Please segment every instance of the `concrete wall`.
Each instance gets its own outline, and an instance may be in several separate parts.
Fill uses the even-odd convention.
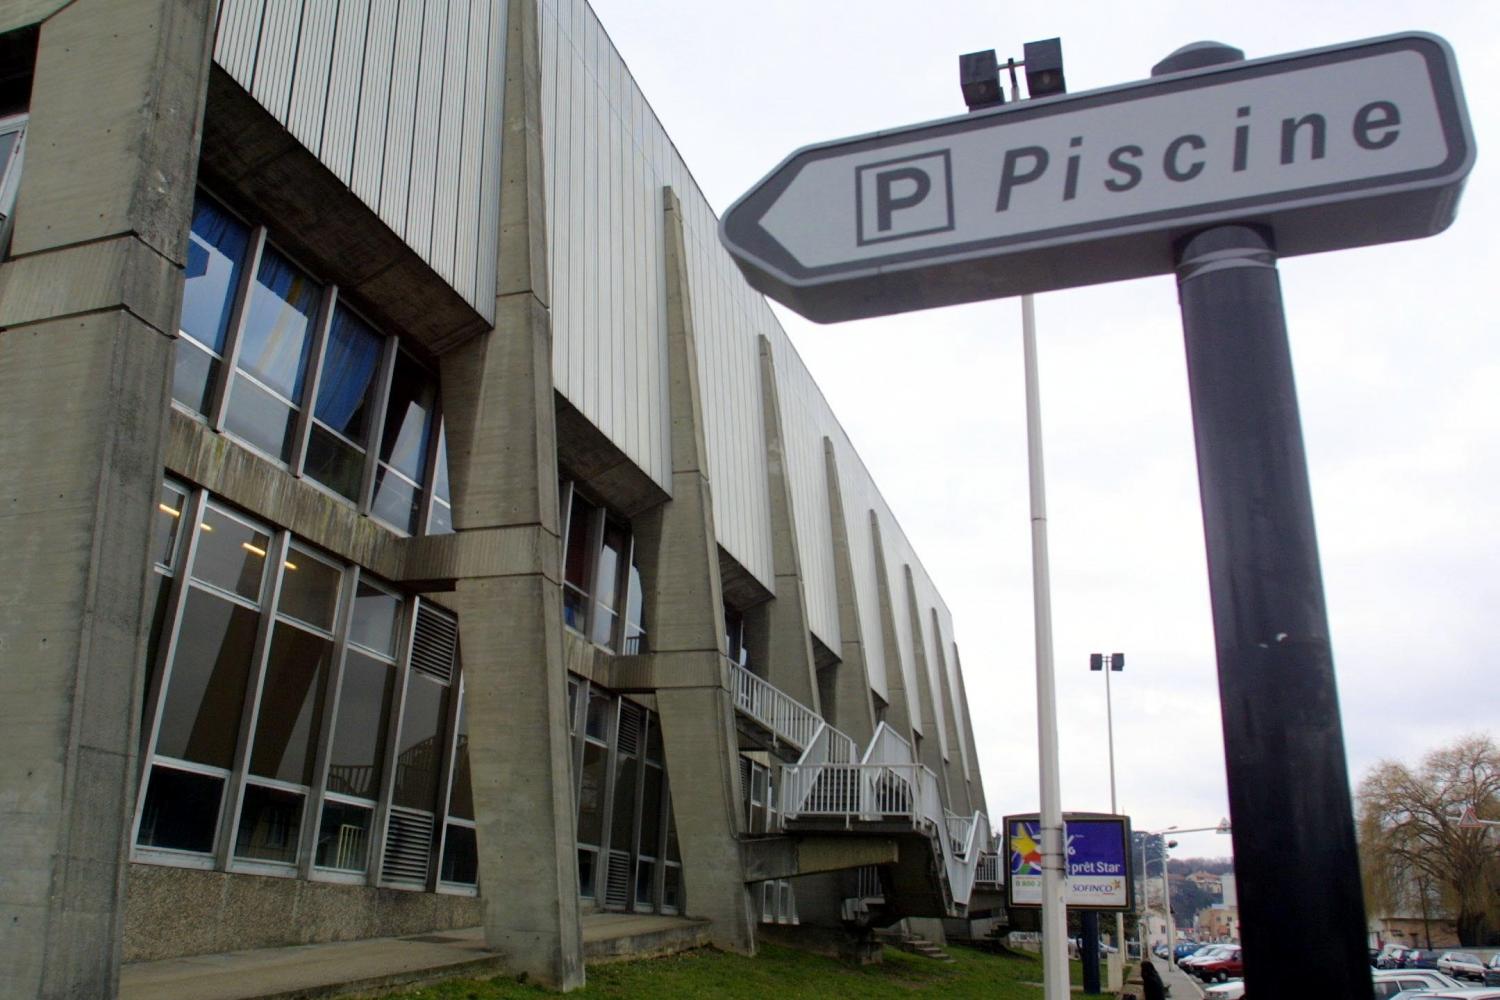
[[[217,872],[143,864],[130,865],[124,919],[123,960],[137,961],[265,947],[395,936],[474,926],[482,922],[482,902],[478,897],[406,891],[296,879]]]

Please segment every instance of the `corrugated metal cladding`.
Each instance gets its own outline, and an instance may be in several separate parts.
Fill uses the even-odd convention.
[[[504,74],[506,4],[500,0],[221,0],[214,59],[483,316],[493,319],[499,197],[500,121]]]
[[[885,697],[887,669],[904,670],[914,714],[921,709],[912,673],[916,659],[904,567],[911,564],[932,680],[948,688],[935,704],[952,706],[952,663],[952,618],[831,410],[763,298],[747,286],[717,239],[717,219],[586,0],[539,0],[555,382],[560,392],[658,483],[670,491],[666,365],[662,187],[671,185],[682,203],[715,520],[720,543],[768,588],[774,588],[759,374],[759,337],[769,339],[776,367],[786,451],[812,631],[833,650],[840,642],[823,440],[833,441],[849,531],[871,686]],[[881,523],[900,649],[884,651],[869,514],[873,510]],[[928,635],[934,608],[943,634]]]

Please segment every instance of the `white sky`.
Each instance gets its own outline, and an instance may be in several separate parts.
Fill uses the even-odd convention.
[[[1383,756],[1410,760],[1463,733],[1500,730],[1500,692],[1489,646],[1500,624],[1500,530],[1494,522],[1500,452],[1500,321],[1492,308],[1500,258],[1486,234],[1500,225],[1500,155],[1485,146],[1500,122],[1500,19],[1492,2],[1188,2],[1001,4],[976,0],[716,3],[703,0],[592,0],[597,13],[715,209],[719,212],[801,145],[963,113],[956,56],[988,47],[1020,59],[1023,41],[1061,35],[1070,92],[1137,80],[1178,45],[1207,38],[1238,45],[1252,58],[1403,31],[1434,31],[1455,46],[1480,154],[1452,229],[1430,240],[1285,260],[1281,269],[1314,496],[1352,784]],[[1127,670],[1113,677],[1119,803],[1141,829],[1211,825],[1227,812],[1217,685],[1181,331],[1173,279],[1164,277],[1047,294],[1037,301],[1065,809],[1109,808],[1103,679],[1086,668],[1089,652],[1125,651]],[[1035,687],[1019,304],[1015,299],[834,326],[815,326],[778,307],[778,313],[953,611],[988,798],[994,815],[1037,808]],[[1183,837],[1178,856],[1229,854],[1229,839],[1209,834]]]

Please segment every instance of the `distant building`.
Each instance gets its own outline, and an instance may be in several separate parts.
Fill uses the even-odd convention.
[[[34,0],[0,5],[0,270],[0,997],[112,996],[121,961],[485,925],[488,942],[536,981],[567,988],[583,980],[580,918],[593,911],[701,916],[718,946],[753,953],[762,923],[821,925],[971,917],[999,883],[950,611],[777,319],[720,248],[713,210],[584,0]],[[897,375],[869,391],[909,407]]]
[[[1240,934],[1239,915],[1237,906],[1215,904],[1199,911],[1195,919],[1195,932],[1199,940],[1210,941],[1238,941]]]
[[[1191,882],[1204,891],[1216,895],[1222,894],[1223,884],[1221,875],[1205,871],[1198,871],[1185,876],[1186,880]]]

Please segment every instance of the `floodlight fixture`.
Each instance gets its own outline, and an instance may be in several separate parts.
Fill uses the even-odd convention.
[[[960,55],[960,79],[963,96],[969,111],[975,111],[1003,105],[1004,97],[1000,82],[998,60],[994,49]]]
[[[1125,664],[1125,658],[1123,653],[1113,653],[1110,657],[1110,670],[1116,672],[1122,672]]]
[[[1032,99],[1066,93],[1060,37],[1024,43],[1023,62],[1026,74],[1028,93]]]

